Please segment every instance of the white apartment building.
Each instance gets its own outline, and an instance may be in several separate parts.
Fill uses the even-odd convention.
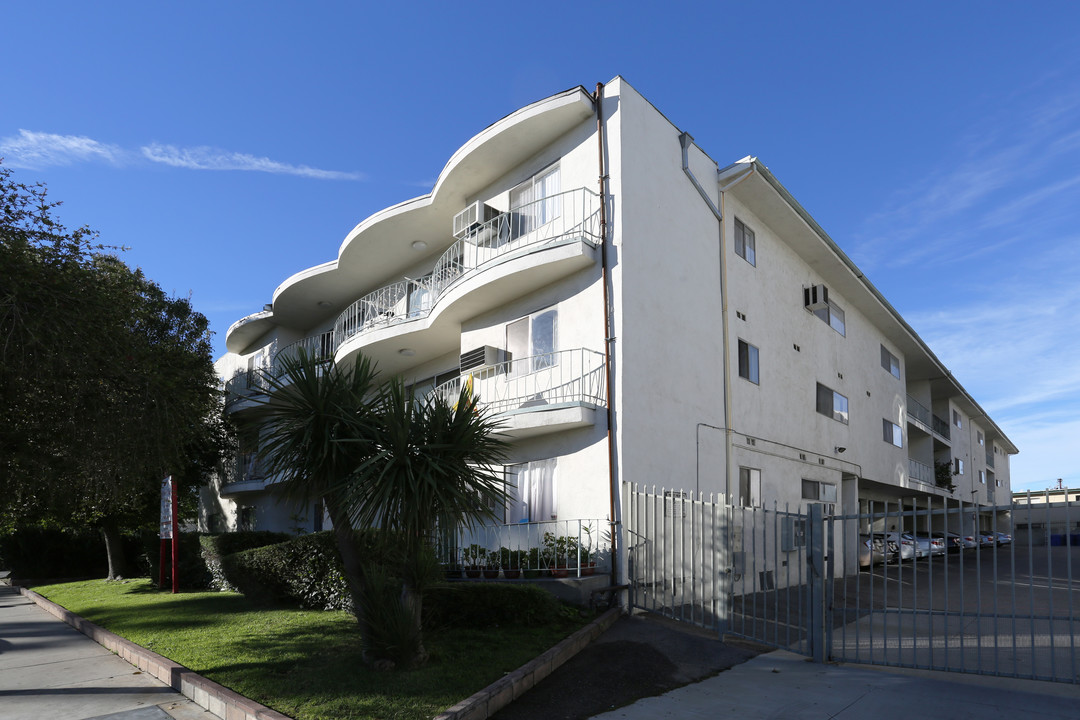
[[[512,445],[507,475],[514,500],[505,511],[506,524],[589,518],[605,523],[617,513],[627,483],[726,495],[734,504],[800,507],[821,500],[847,512],[865,510],[870,502],[933,497],[990,505],[1010,499],[1009,457],[1017,448],[889,303],[763,164],[751,157],[721,167],[621,77],[591,92],[579,86],[524,107],[479,132],[449,159],[430,193],[376,212],[350,231],[332,258],[283,280],[264,309],[237,321],[227,332],[228,353],[217,361],[232,413],[256,412],[252,372],[303,346],[348,363],[359,351],[373,358],[384,375],[399,375],[418,392],[455,391],[465,381],[499,414]],[[258,439],[245,440],[238,473],[205,495],[201,521],[206,529],[321,529],[320,512],[278,505],[253,459]],[[949,465],[954,490],[936,485],[934,463]]]

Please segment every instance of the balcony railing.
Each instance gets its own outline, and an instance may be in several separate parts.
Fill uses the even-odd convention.
[[[497,414],[517,409],[540,408],[551,405],[575,402],[602,405],[606,399],[606,376],[603,353],[579,348],[543,354],[500,363],[468,371],[460,377],[436,387],[432,392],[439,394],[452,405],[460,395],[462,383],[471,388],[472,395],[478,398],[479,403]]]
[[[284,371],[282,361],[286,359],[294,359],[298,358],[300,351],[304,350],[308,356],[313,357],[319,361],[329,360],[333,354],[333,331],[329,331],[294,342],[284,347],[273,355],[269,371],[274,378],[281,377]]]
[[[512,577],[507,571],[519,570],[527,576],[579,577],[610,568],[610,521],[597,519],[576,519],[480,526],[471,529],[459,528],[442,537],[437,547],[438,558],[449,568],[460,574],[461,569],[488,570],[494,578],[501,570],[504,577]]]
[[[538,246],[567,238],[581,238],[594,245],[600,242],[599,209],[599,196],[584,187],[546,198],[499,215],[474,229],[465,237],[457,241],[437,260],[431,273],[419,279],[405,279],[375,290],[349,306],[339,317],[335,326],[335,348],[351,337],[375,328],[386,327],[428,316],[443,295],[462,279],[523,248]]]
[[[993,451],[987,450],[985,454],[985,460],[987,467],[991,468],[995,468],[994,456]]]
[[[933,485],[936,484],[936,478],[934,468],[918,461],[914,459],[909,459],[909,477],[914,480],[924,483]]]
[[[226,394],[226,408],[241,400],[266,391],[265,377],[261,370],[240,370],[224,383],[224,387]]]
[[[947,440],[951,439],[950,430],[950,426],[948,422],[933,414],[932,419],[932,427],[933,431]]]
[[[929,409],[910,395],[908,395],[907,400],[908,404],[907,411],[909,419],[914,419],[927,428],[931,428],[931,413]]]
[[[909,420],[912,420],[923,427],[941,436],[946,439],[950,439],[950,433],[949,424],[934,414],[924,405],[910,395],[907,395],[907,401],[908,405],[907,410]]]

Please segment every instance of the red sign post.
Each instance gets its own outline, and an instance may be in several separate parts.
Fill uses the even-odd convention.
[[[160,546],[159,565],[159,587],[164,587],[166,574],[165,568],[171,557],[172,592],[176,594],[179,590],[178,575],[178,556],[179,540],[178,517],[178,496],[176,487],[170,475],[162,482],[161,497]],[[171,539],[171,553],[168,547]]]

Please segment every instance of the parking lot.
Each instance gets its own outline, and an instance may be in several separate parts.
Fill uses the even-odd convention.
[[[956,670],[1073,682],[1080,680],[1080,666],[1076,653],[1077,620],[1080,615],[1080,547],[1009,545],[982,547],[909,561],[879,564],[854,576],[833,580],[830,587],[831,653],[834,659],[915,667]]]

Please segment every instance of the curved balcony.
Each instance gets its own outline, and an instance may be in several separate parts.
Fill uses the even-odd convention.
[[[419,279],[407,278],[378,289],[354,302],[339,316],[335,325],[335,353],[347,346],[350,351],[360,346],[354,339],[370,334],[381,338],[398,334],[377,332],[384,329],[446,314],[452,306],[462,305],[461,314],[474,313],[481,307],[491,307],[528,292],[593,262],[592,256],[579,253],[553,253],[547,258],[533,257],[536,253],[577,243],[594,249],[600,243],[599,196],[584,187],[539,200],[495,217],[475,227],[452,245],[439,257],[430,273]],[[508,266],[523,258],[533,258],[515,269]],[[488,283],[484,278],[497,267],[506,269],[505,273],[492,272]],[[548,266],[548,272],[539,271],[538,266]],[[471,302],[461,303],[467,296]]]
[[[239,371],[223,384],[226,394],[226,409],[242,409],[235,406],[242,401],[249,400],[266,393],[269,388],[268,378],[280,378],[284,371],[282,361],[288,358],[298,358],[301,348],[321,361],[332,358],[333,340],[333,332],[329,331],[313,336],[307,337],[278,349],[272,349],[266,366],[256,369]]]
[[[468,371],[458,378],[436,387],[431,393],[441,395],[448,403],[456,403],[464,382],[482,406],[497,415],[502,424],[499,433],[514,437],[525,437],[595,424],[595,411],[606,403],[606,374],[603,353],[581,348],[517,359]]]

